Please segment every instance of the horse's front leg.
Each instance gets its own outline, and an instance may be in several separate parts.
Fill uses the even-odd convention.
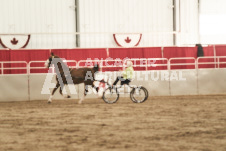
[[[84,94],[81,98],[78,103],[81,104],[82,104],[82,102],[87,94],[88,92],[88,85],[85,84],[84,87]]]
[[[60,85],[61,84],[57,83],[55,88],[53,89],[52,93],[49,98],[48,101],[48,103],[51,103],[52,102],[52,98],[55,92],[58,88]]]
[[[59,88],[61,89],[59,90],[60,94],[66,98],[70,98],[70,95],[68,95],[64,96],[62,92],[64,87],[65,86]]]
[[[98,98],[102,98],[104,89],[103,87],[99,88],[99,87],[94,85],[94,84],[93,82],[92,86],[96,91],[98,95]]]

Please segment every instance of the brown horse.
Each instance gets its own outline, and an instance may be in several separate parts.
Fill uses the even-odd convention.
[[[80,99],[79,104],[81,104],[88,91],[88,86],[90,85],[98,91],[98,88],[95,87],[93,83],[95,81],[94,77],[96,72],[98,72],[99,68],[98,64],[95,64],[93,68],[84,68],[72,69],[67,66],[60,58],[52,53],[51,54],[51,55],[45,64],[45,65],[48,69],[51,65],[54,65],[56,73],[56,79],[57,83],[55,88],[54,88],[50,97],[48,100],[48,104],[52,102],[52,98],[56,90],[60,87],[60,94],[63,95],[62,92],[64,85],[71,84],[77,84],[84,83],[84,88],[85,88],[84,92],[84,96]],[[69,94],[67,97],[70,98]]]

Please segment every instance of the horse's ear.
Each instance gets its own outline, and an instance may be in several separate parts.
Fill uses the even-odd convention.
[[[54,53],[52,51],[51,54],[52,58],[54,58]]]
[[[96,71],[100,70],[99,69],[99,64],[95,63],[93,69]]]
[[[94,67],[99,67],[99,65],[100,64],[96,63],[95,62]]]

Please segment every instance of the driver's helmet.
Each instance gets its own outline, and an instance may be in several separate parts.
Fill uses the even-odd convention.
[[[126,63],[127,67],[131,67],[133,65],[132,61],[128,60]]]

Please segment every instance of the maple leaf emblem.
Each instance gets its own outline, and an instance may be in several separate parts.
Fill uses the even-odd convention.
[[[13,40],[11,40],[11,42],[14,46],[15,45],[19,42],[18,41],[14,36]]]
[[[128,43],[132,42],[131,41],[131,38],[130,40],[128,36],[126,40],[125,38],[125,42]]]

